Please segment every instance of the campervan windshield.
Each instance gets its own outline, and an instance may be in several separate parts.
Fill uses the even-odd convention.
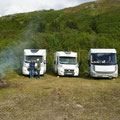
[[[60,57],[59,60],[60,64],[77,64],[77,60],[76,57]]]
[[[31,62],[31,60],[34,60],[35,63],[38,58],[41,63],[42,63],[43,56],[26,56],[26,62]]]
[[[96,64],[103,64],[106,65],[104,64],[108,65],[112,65],[117,64],[116,54],[114,53],[93,53],[91,57],[91,63]]]

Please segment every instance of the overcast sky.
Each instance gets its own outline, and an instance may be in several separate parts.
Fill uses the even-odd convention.
[[[92,0],[0,0],[0,16],[2,16],[16,13],[20,13],[33,11],[47,9],[47,10],[50,9],[57,9],[55,10],[62,9],[68,7],[70,7],[78,5],[85,2],[94,1]]]

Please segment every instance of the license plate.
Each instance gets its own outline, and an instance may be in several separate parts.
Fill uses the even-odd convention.
[[[65,74],[72,75],[72,73],[71,73],[67,73]]]

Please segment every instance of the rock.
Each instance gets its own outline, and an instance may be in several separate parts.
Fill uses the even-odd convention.
[[[19,24],[24,24],[24,21],[20,21]]]
[[[82,108],[83,108],[83,106],[79,104],[76,104],[77,107]]]

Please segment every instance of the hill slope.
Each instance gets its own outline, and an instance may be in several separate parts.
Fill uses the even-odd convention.
[[[43,48],[47,49],[48,53],[48,69],[52,69],[53,57],[53,53],[60,50],[65,51],[74,51],[78,52],[78,60],[82,62],[80,69],[81,72],[87,72],[87,56],[89,48],[116,48],[118,53],[118,59],[120,60],[120,32],[120,0],[99,0],[101,1],[86,3],[75,7],[62,10],[58,11],[51,10],[47,11],[38,11],[30,13],[20,14],[2,17],[0,19],[0,44],[1,58],[0,73],[3,74],[6,69],[4,68],[8,67],[12,69],[20,69],[20,60],[22,60],[23,50],[25,48],[32,48],[39,49]],[[6,67],[3,63],[7,63]]]

